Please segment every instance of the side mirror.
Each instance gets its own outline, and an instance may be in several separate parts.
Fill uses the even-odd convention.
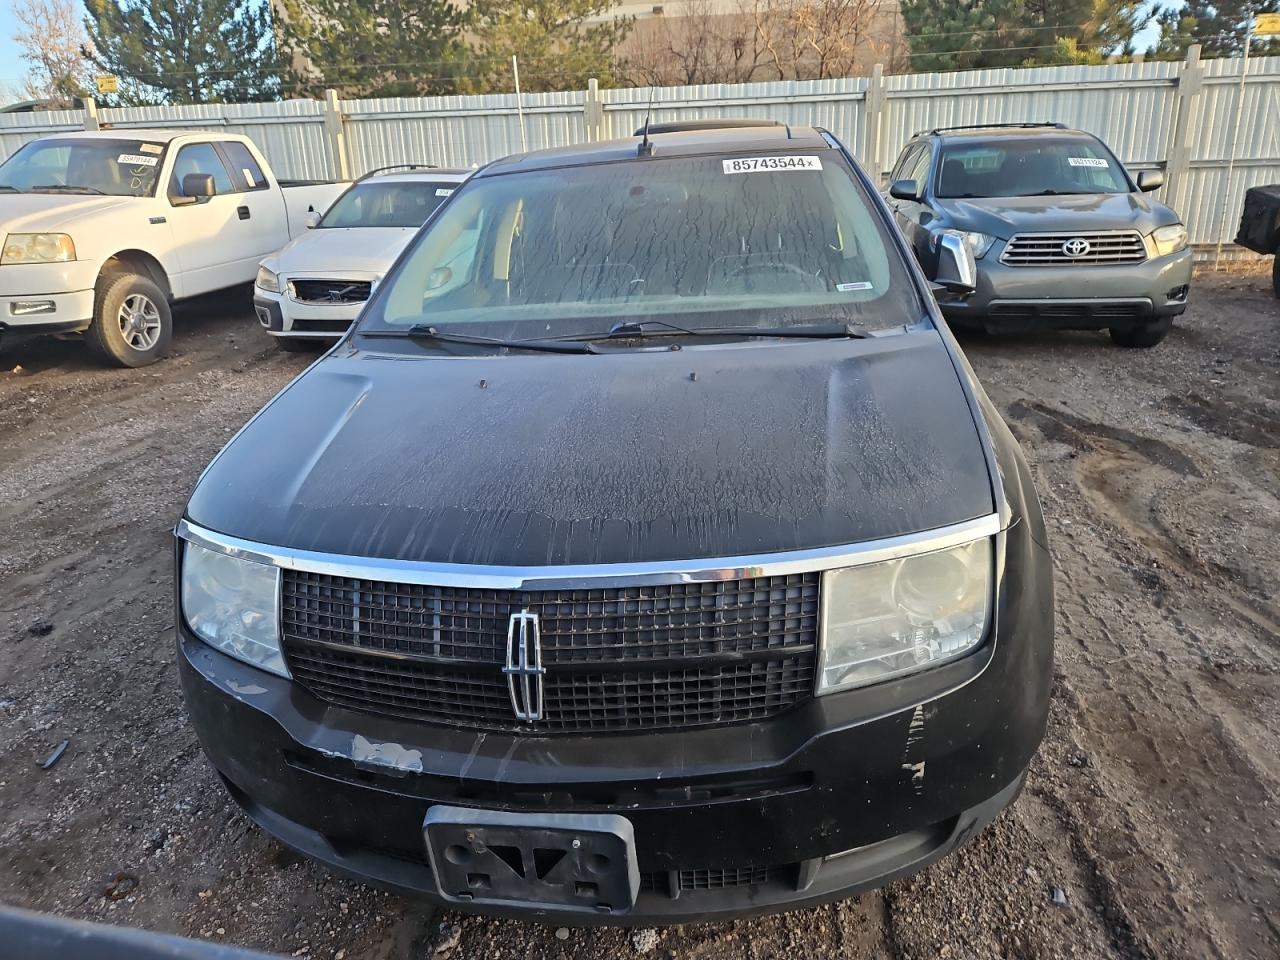
[[[306,229],[314,229],[318,227],[322,218],[320,214],[312,209],[308,211],[305,217],[304,222]]]
[[[208,174],[190,173],[183,177],[181,185],[182,195],[188,199],[205,200],[217,194],[213,176]]]
[[[1156,170],[1142,171],[1138,174],[1137,181],[1138,189],[1143,192],[1149,192],[1158,189],[1164,185],[1164,171]]]
[[[892,198],[906,201],[919,202],[922,198],[916,181],[911,179],[904,179],[893,182],[888,192]]]
[[[972,253],[960,237],[952,234],[943,234],[939,239],[936,282],[952,294],[963,297],[976,291],[976,262]]]

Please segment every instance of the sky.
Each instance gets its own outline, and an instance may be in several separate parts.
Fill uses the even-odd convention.
[[[19,99],[18,91],[26,71],[24,62],[20,60],[18,50],[11,37],[17,28],[12,11],[12,0],[0,0],[0,104]],[[1135,45],[1138,50],[1144,50],[1153,43],[1157,32],[1153,27],[1149,27],[1139,34]]]

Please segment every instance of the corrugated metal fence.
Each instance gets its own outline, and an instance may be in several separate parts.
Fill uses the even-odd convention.
[[[524,95],[524,135],[515,95],[362,100],[134,108],[0,115],[0,159],[34,137],[92,126],[115,129],[153,127],[227,130],[253,137],[283,179],[338,177],[408,160],[467,167],[516,152],[629,134],[642,124],[651,100],[653,120],[749,116],[826,127],[842,139],[874,177],[883,178],[905,141],[917,130],[961,124],[1053,120],[1093,132],[1103,138],[1132,170],[1165,168],[1168,182],[1160,196],[1181,211],[1196,243],[1207,250],[1220,239],[1230,242],[1246,187],[1280,181],[1280,57],[1251,59],[1245,85],[1240,84],[1241,59],[1200,61],[1195,49],[1186,62],[1004,69],[935,74],[857,77],[844,79],[606,90]],[[1223,193],[1237,112],[1236,159],[1223,218]],[[1242,254],[1228,246],[1225,256]]]

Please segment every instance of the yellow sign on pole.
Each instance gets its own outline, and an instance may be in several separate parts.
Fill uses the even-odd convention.
[[[100,75],[95,78],[97,89],[99,93],[104,95],[118,93],[119,86],[118,77],[111,75]]]
[[[1254,29],[1254,33],[1261,36],[1280,35],[1280,12],[1274,12],[1270,13],[1260,13],[1256,15]]]

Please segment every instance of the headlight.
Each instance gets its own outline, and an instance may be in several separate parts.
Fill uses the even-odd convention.
[[[994,243],[996,238],[979,232],[971,232],[952,229],[944,229],[934,234],[932,240],[933,249],[937,249],[941,235],[953,235],[961,239],[962,243],[969,249],[975,259],[981,259]]]
[[[1157,228],[1152,232],[1151,237],[1157,256],[1166,256],[1180,251],[1187,246],[1188,238],[1188,233],[1185,225],[1180,223]]]
[[[279,277],[262,265],[258,269],[255,281],[255,286],[260,289],[269,292],[280,293]]]
[[[60,262],[74,261],[76,257],[75,247],[70,237],[65,234],[37,233],[35,234],[10,234],[6,237],[0,259],[0,265]]]
[[[202,640],[219,650],[252,665],[285,677],[290,676],[280,649],[278,622],[279,570],[275,567],[230,556],[187,542],[185,546],[181,588],[182,612],[190,629]]]
[[[819,694],[859,686],[939,664],[970,652],[982,641],[988,620],[992,579],[991,540],[985,538],[961,546],[895,560],[827,571],[823,583],[823,629]]]

